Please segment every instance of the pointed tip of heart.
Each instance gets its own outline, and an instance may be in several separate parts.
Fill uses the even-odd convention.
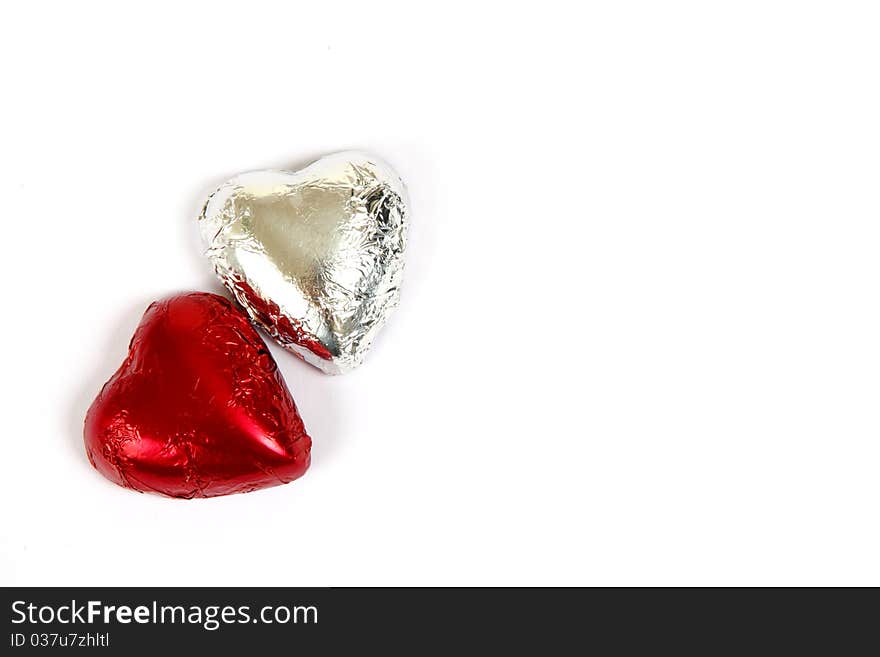
[[[132,339],[127,358],[95,399],[85,418],[84,437],[87,455],[94,468],[111,481],[127,488],[181,498],[208,497],[250,491],[287,483],[303,475],[309,466],[311,442],[294,402],[269,351],[245,315],[224,298],[210,293],[188,293],[150,304]]]

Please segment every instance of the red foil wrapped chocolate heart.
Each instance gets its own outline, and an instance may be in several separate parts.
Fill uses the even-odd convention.
[[[223,297],[206,293],[188,293],[150,304],[132,339],[126,360],[105,385],[86,414],[84,436],[88,459],[101,474],[120,486],[181,498],[208,497],[243,492],[287,483],[301,476],[309,466],[311,442],[292,398],[270,352],[245,315]]]

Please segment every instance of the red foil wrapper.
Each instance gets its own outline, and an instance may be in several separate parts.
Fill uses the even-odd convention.
[[[290,482],[303,474],[309,466],[311,442],[292,398],[270,352],[245,315],[223,297],[206,293],[188,293],[150,304],[132,339],[126,360],[105,385],[86,414],[84,436],[89,462],[103,475],[120,486],[180,498],[209,497],[249,491]]]

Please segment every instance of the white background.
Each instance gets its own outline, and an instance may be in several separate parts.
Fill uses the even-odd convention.
[[[876,3],[758,2],[476,3],[186,3],[128,8],[116,2],[5,5],[0,18],[0,195],[3,219],[2,430],[0,446],[0,583],[30,585],[375,585],[880,584],[880,305],[880,16]],[[413,220],[402,303],[361,370],[333,379],[273,348],[314,441],[312,469],[290,485],[246,495],[186,502],[133,493],[106,482],[88,465],[82,446],[82,422],[87,406],[124,357],[130,336],[149,301],[182,290],[221,291],[199,249],[195,219],[208,192],[239,170],[301,166],[326,153],[352,148],[371,150],[393,163],[410,187]]]

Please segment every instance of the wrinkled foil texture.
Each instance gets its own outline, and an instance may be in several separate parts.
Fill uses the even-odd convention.
[[[151,304],[131,340],[127,358],[99,393],[87,413],[84,428],[85,447],[91,464],[104,476],[120,486],[180,498],[207,497],[245,492],[286,483],[300,477],[309,466],[311,442],[296,406],[270,352],[246,316],[227,299],[209,293],[188,293]]]
[[[221,185],[209,198],[199,219],[201,235],[216,274],[256,324],[265,329],[278,343],[328,374],[341,374],[361,364],[376,334],[398,303],[403,272],[408,214],[406,189],[397,174],[377,157],[359,152],[345,152],[326,156],[300,171],[266,170],[240,174]]]

